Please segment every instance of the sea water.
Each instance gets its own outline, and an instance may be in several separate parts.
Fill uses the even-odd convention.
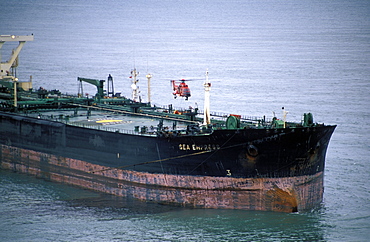
[[[303,112],[312,112],[316,122],[338,125],[329,145],[326,159],[324,200],[321,206],[309,212],[291,214],[248,211],[188,209],[151,204],[105,195],[6,171],[0,171],[0,241],[257,241],[367,241],[370,233],[370,152],[368,127],[370,122],[370,2],[365,0],[344,1],[314,0],[247,0],[214,1],[200,0],[179,1],[171,0],[102,1],[74,0],[55,1],[41,0],[27,1],[9,0],[0,2],[0,34],[34,35],[34,41],[26,43],[20,55],[17,77],[26,82],[32,74],[34,88],[58,89],[64,93],[78,93],[77,77],[106,79],[109,73],[114,77],[115,91],[126,97],[131,97],[131,72],[135,67],[139,72],[139,84],[143,101],[148,100],[146,74],[152,73],[151,99],[153,104],[168,105],[181,108],[196,107],[203,109],[203,83],[208,69],[211,86],[211,111],[255,116],[282,117],[282,106],[288,112],[287,121],[300,121]],[[192,94],[189,101],[173,98],[170,80],[177,80],[187,78]],[[6,61],[14,45],[6,43],[1,51],[2,61]],[[94,95],[97,90],[94,86],[84,85],[84,92]]]

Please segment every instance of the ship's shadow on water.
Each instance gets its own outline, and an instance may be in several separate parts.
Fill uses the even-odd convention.
[[[208,241],[267,241],[325,241],[325,231],[328,226],[323,223],[317,214],[322,212],[318,209],[317,211],[312,211],[305,213],[286,213],[259,211],[231,210],[209,209],[181,209],[157,216],[163,226],[170,226],[176,231],[191,229],[191,228],[202,235],[201,240]],[[208,235],[218,235],[215,237],[208,237]]]
[[[92,213],[99,214],[98,221],[113,221],[128,220],[133,221],[134,218],[139,218],[150,221],[157,230],[155,224],[162,226],[162,230],[167,230],[179,233],[192,231],[194,234],[198,234],[201,239],[207,240],[209,235],[217,235],[217,240],[232,240],[232,238],[240,238],[245,236],[252,240],[258,240],[273,241],[277,239],[286,239],[290,241],[297,238],[297,241],[325,241],[325,230],[331,226],[327,224],[320,218],[325,211],[324,205],[309,211],[296,213],[288,213],[257,211],[215,209],[187,208],[140,201],[131,198],[127,198],[104,194],[97,194],[97,196],[84,198],[76,198],[65,201],[66,205],[74,208],[78,207],[92,211]]]
[[[112,195],[97,193],[96,196],[80,198],[76,198],[65,200],[67,206],[76,207],[94,208],[96,210],[107,211],[119,213],[127,215],[142,214],[150,214],[163,213],[180,210],[182,210],[185,208],[164,205],[156,203],[140,201],[132,198],[120,197]]]
[[[96,216],[98,221],[110,223],[121,223],[121,221],[129,221],[139,226],[143,226],[142,230],[155,231],[160,234],[175,238],[185,238],[191,241],[236,241],[244,237],[248,241],[326,241],[325,234],[326,229],[330,227],[323,222],[318,214],[322,213],[324,208],[320,208],[306,213],[285,213],[258,211],[228,210],[216,209],[196,209],[176,207],[144,202],[106,195],[103,195],[97,198],[91,198],[75,199],[67,201],[68,206],[75,207],[80,207],[85,210],[87,209]],[[125,232],[121,230],[122,236]],[[143,238],[153,238],[144,236]]]

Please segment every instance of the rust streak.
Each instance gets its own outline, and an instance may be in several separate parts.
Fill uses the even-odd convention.
[[[209,208],[239,209],[254,210],[263,210],[285,212],[294,212],[309,209],[321,202],[323,194],[323,173],[321,172],[315,175],[279,178],[243,178],[221,177],[194,176],[161,174],[155,174],[111,168],[79,160],[23,149],[1,145],[2,160],[0,164],[3,169],[8,169],[30,174],[57,182],[70,184],[93,190],[121,196],[127,196],[142,200],[182,206]],[[90,172],[98,170],[102,171],[98,174]]]

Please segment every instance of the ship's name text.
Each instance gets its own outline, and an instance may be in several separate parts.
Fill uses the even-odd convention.
[[[192,144],[179,144],[179,150],[185,150],[183,151],[189,150],[196,151],[211,150],[215,150],[220,149],[220,146],[217,144],[204,144],[200,145]]]

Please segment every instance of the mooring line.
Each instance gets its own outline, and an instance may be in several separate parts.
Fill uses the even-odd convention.
[[[203,151],[195,153],[189,154],[173,157],[157,160],[146,162],[139,163],[128,165],[117,167],[113,167],[101,170],[90,172],[91,173],[101,172],[114,169],[120,169],[129,167],[134,166],[143,165],[160,162],[170,160],[182,158],[191,156],[198,155],[205,153],[212,152],[212,150],[205,150],[207,151]]]
[[[230,148],[228,147],[223,147],[237,134],[235,133],[226,141],[225,141],[223,145],[221,145],[220,149],[216,150],[217,151],[213,153],[214,154],[211,154],[205,159],[194,168],[192,168],[194,169],[190,171],[190,174],[194,171],[200,166],[213,156],[215,153],[220,150],[223,149]],[[236,146],[240,145],[239,143],[238,145],[234,145]],[[232,147],[234,146],[229,146]]]
[[[204,160],[199,164],[197,165],[195,169],[205,162],[206,161],[216,153],[220,150],[231,148],[244,145],[248,143],[250,143],[249,142],[232,145],[225,147],[222,146],[226,145],[235,135],[235,134],[229,138],[219,149],[215,150],[207,150],[194,153],[188,154],[172,157],[162,159],[151,161],[133,164],[117,167],[112,167],[105,169],[89,172],[92,173],[101,172],[114,169],[120,169],[134,166],[143,165],[154,163],[171,160],[183,158],[206,153],[215,152],[212,154]],[[191,172],[192,172],[195,170],[193,169]]]

